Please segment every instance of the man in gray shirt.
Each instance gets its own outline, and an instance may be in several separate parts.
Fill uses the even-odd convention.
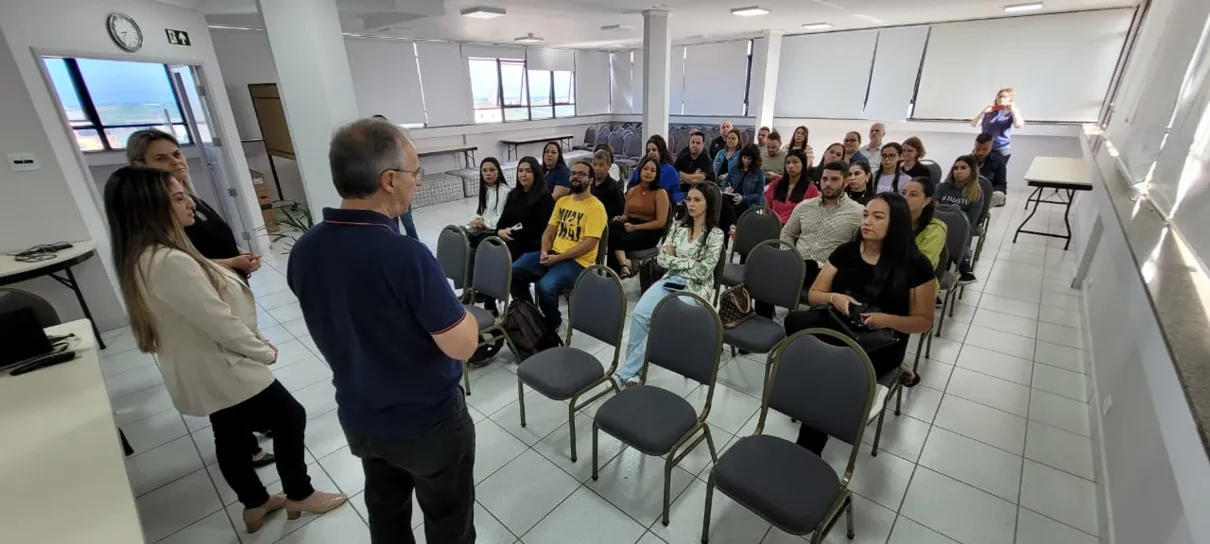
[[[833,251],[842,244],[853,240],[860,226],[863,217],[864,207],[846,196],[844,191],[849,165],[839,160],[824,165],[820,183],[820,196],[803,201],[796,206],[781,232],[781,240],[794,245],[803,257],[806,265],[806,273],[804,277],[804,287],[810,286]]]

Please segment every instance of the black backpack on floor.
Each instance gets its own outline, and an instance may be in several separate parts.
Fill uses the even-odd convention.
[[[514,300],[509,304],[505,326],[506,334],[515,351],[519,363],[539,352],[555,347],[563,346],[555,331],[549,328],[543,318],[540,311],[533,303],[522,300]]]

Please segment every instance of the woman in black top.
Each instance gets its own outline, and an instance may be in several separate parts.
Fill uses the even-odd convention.
[[[231,269],[242,276],[246,280],[261,267],[261,257],[252,253],[243,251],[236,243],[235,237],[230,227],[214,209],[194,193],[189,180],[188,164],[180,149],[178,141],[174,136],[156,129],[145,129],[134,132],[127,140],[127,161],[133,166],[148,166],[168,171],[189,193],[196,206],[194,224],[183,229],[189,240],[202,256]],[[267,466],[275,461],[273,454],[263,452],[254,435],[249,435],[249,449],[252,453],[255,467]]]
[[[570,194],[570,171],[565,161],[561,144],[552,140],[544,145],[541,164],[542,168],[540,172],[545,183],[555,200]]]
[[[618,181],[610,175],[610,168],[613,164],[613,153],[605,149],[598,149],[592,156],[593,183],[591,189],[592,194],[602,203],[605,208],[607,216],[611,218],[623,214],[624,208],[624,196]]]
[[[906,139],[902,142],[901,167],[902,171],[906,173],[913,178],[920,177],[931,178],[931,173],[927,167],[919,162],[919,161],[925,157],[925,149],[922,141],[917,137],[913,136]],[[940,180],[933,180],[935,184],[940,182]]]
[[[532,156],[522,157],[517,166],[516,173],[517,185],[510,191],[503,211],[497,224],[497,235],[506,242],[514,260],[526,253],[540,250],[542,237],[554,208],[554,199],[547,189],[539,161]]]
[[[925,334],[933,324],[935,291],[933,266],[919,251],[915,242],[909,205],[901,195],[882,193],[875,196],[866,206],[858,240],[841,245],[831,255],[808,292],[808,302],[813,309],[790,312],[784,320],[787,335],[810,328],[820,327],[841,331],[845,330],[826,306],[831,305],[843,316],[849,315],[850,305],[863,305],[861,316],[864,325],[872,329],[890,329],[895,339],[892,344],[867,352],[878,377],[900,368],[903,384],[910,387],[919,383],[920,377],[903,364],[910,334]],[[821,453],[827,438],[826,434],[804,426],[800,430],[798,443],[817,454]]]
[[[850,165],[845,192],[847,197],[859,203],[863,206],[868,203],[875,193],[875,190],[872,184],[873,175],[869,163],[863,161],[859,161]]]

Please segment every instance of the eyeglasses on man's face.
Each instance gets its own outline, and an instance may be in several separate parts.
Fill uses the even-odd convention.
[[[589,172],[577,171],[571,171],[570,177],[576,178],[577,177],[588,178],[592,176]]]
[[[405,173],[413,175],[417,181],[421,181],[424,175],[424,170],[422,167],[414,170],[408,170],[400,168],[392,168],[384,170],[384,172],[390,171],[393,172]]]

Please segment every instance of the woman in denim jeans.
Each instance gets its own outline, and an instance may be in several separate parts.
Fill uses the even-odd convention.
[[[653,283],[638,301],[632,313],[626,360],[613,377],[618,384],[635,385],[641,383],[638,375],[644,361],[649,326],[653,311],[662,299],[682,289],[710,301],[712,295],[714,270],[718,263],[725,235],[717,225],[719,203],[715,193],[697,185],[690,188],[685,200],[687,213],[682,220],[674,224],[662,243],[656,262],[667,271],[663,278]]]

